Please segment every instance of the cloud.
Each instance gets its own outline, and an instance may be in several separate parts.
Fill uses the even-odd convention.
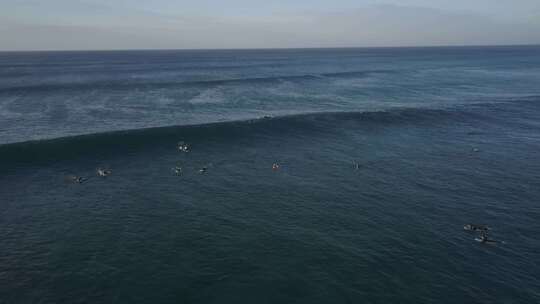
[[[58,18],[56,22],[50,19],[23,20],[2,18],[0,30],[0,49],[8,50],[59,49],[114,49],[191,48],[251,48],[368,46],[459,45],[524,44],[540,44],[540,23],[529,22],[515,23],[499,21],[478,15],[426,8],[389,5],[373,5],[345,12],[325,13],[282,14],[252,17],[246,16],[225,17],[213,16],[178,16],[126,10],[119,12],[98,7],[84,13],[79,12],[75,5],[68,10],[73,13],[70,17]]]
[[[530,24],[520,24],[503,22],[470,13],[460,13],[427,8],[386,5],[379,5],[356,10],[349,12],[322,15],[317,18],[316,22],[327,25],[321,30],[329,39],[329,43],[336,43],[360,45],[379,45],[383,46],[410,45],[477,45],[500,44],[527,44],[540,42],[540,27]]]

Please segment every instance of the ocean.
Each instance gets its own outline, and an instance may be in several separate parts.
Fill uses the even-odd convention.
[[[104,51],[84,52],[0,52],[0,303],[540,303],[540,46],[509,46],[499,47],[370,48],[264,50]],[[490,244],[476,241],[480,234],[463,229],[469,223],[489,225]],[[112,170],[106,178],[96,175],[98,167]],[[179,151],[179,142],[189,146],[189,152]]]

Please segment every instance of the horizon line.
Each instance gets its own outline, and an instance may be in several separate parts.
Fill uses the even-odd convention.
[[[21,53],[44,52],[107,52],[152,51],[245,51],[268,50],[308,50],[341,49],[388,49],[411,48],[462,48],[495,47],[539,47],[540,43],[533,43],[529,44],[505,44],[467,45],[454,45],[450,44],[446,45],[414,45],[392,46],[346,46],[324,47],[284,47],[248,48],[250,47],[242,48],[155,48],[111,49],[47,49],[25,50],[0,50],[0,53]]]

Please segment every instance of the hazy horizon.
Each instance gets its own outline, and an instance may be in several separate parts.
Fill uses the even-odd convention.
[[[145,3],[123,0],[106,1],[102,0],[86,1],[51,0],[46,3],[35,0],[24,0],[13,3],[0,3],[0,51],[93,50],[109,50],[196,49],[243,49],[298,48],[377,47],[516,45],[540,45],[540,4],[533,0],[510,1],[506,0],[493,3],[487,0],[482,0],[471,3],[461,0],[448,3],[442,0],[379,1],[375,0],[338,0],[331,4],[320,1],[273,2],[237,0],[231,1],[225,6],[209,0],[190,3],[183,1],[161,0]]]
[[[533,43],[531,44],[501,44],[479,45],[410,45],[388,46],[343,46],[321,47],[314,46],[312,47],[267,47],[263,48],[251,47],[227,48],[146,48],[138,48],[96,49],[43,49],[21,50],[0,50],[0,53],[14,53],[37,52],[127,52],[134,51],[132,52],[161,51],[230,51],[238,51],[277,50],[305,50],[344,49],[390,49],[425,48],[481,48],[483,47],[488,48],[521,47],[540,47],[540,43]]]

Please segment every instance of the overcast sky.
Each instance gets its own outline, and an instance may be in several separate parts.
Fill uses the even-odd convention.
[[[334,0],[330,1],[314,0],[199,0],[195,1],[173,0],[138,1],[132,0],[0,0],[0,50],[40,50],[109,49],[243,48],[404,46],[522,44],[540,44],[540,0]]]

